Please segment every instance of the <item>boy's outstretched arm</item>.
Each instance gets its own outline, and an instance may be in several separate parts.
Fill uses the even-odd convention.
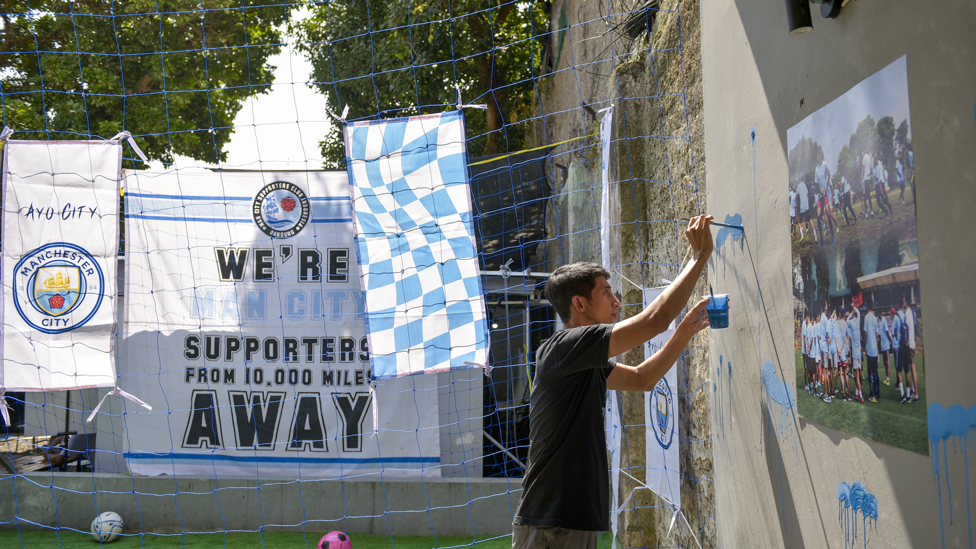
[[[664,331],[677,316],[687,303],[698,279],[706,265],[714,246],[710,228],[713,221],[712,216],[703,215],[691,219],[685,234],[693,250],[693,259],[670,285],[647,307],[640,313],[616,324],[613,329],[610,338],[609,357],[616,356],[644,343]]]
[[[671,337],[660,350],[637,367],[617,364],[607,379],[607,388],[611,390],[642,391],[650,391],[672,366],[693,335],[709,325],[706,308],[709,298],[705,298],[697,303],[679,325]]]

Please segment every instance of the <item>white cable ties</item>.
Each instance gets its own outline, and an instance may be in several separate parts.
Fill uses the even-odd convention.
[[[141,149],[139,148],[131,134],[127,131],[123,131],[109,140],[111,141],[120,141],[124,138],[126,140],[136,153],[142,160],[144,162],[149,163],[148,159]]]
[[[491,364],[481,364],[468,361],[464,361],[464,365],[471,366],[477,368],[483,368],[485,376],[490,378],[493,367]]]
[[[11,422],[8,410],[7,404],[4,398],[5,391],[0,388],[0,416],[3,420],[5,425],[11,426]],[[7,127],[3,130],[6,131]]]
[[[464,104],[462,100],[460,87],[456,85],[457,97],[457,109],[462,110],[466,108],[470,108],[482,110],[487,110],[487,104]]]
[[[136,397],[122,390],[117,386],[112,390],[105,394],[98,404],[86,420],[86,423],[90,423],[106,400],[111,395],[118,395],[124,398],[132,401],[151,411],[152,407]]]
[[[379,422],[378,417],[378,406],[376,397],[375,386],[375,381],[371,381],[369,385],[369,392],[371,399],[372,412],[373,424],[373,437],[378,431]]]

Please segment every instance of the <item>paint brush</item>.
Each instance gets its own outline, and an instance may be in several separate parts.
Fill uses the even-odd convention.
[[[734,225],[713,221],[711,225],[743,231],[744,233],[744,227],[741,225]],[[687,222],[691,220],[690,218],[682,218],[681,221]]]

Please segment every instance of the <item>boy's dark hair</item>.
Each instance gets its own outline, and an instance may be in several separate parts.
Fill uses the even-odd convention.
[[[573,297],[579,295],[589,300],[592,291],[596,284],[596,277],[603,276],[609,280],[611,274],[600,265],[594,263],[581,262],[562,266],[551,273],[545,287],[545,294],[547,299],[552,305],[564,323],[569,321],[572,301]]]

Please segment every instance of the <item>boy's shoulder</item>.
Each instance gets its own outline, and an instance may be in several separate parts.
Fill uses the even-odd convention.
[[[604,330],[606,325],[598,324],[584,326],[565,328],[557,331],[540,345],[540,350],[545,347],[559,346],[563,345],[572,344],[579,340],[592,336],[594,332]]]

